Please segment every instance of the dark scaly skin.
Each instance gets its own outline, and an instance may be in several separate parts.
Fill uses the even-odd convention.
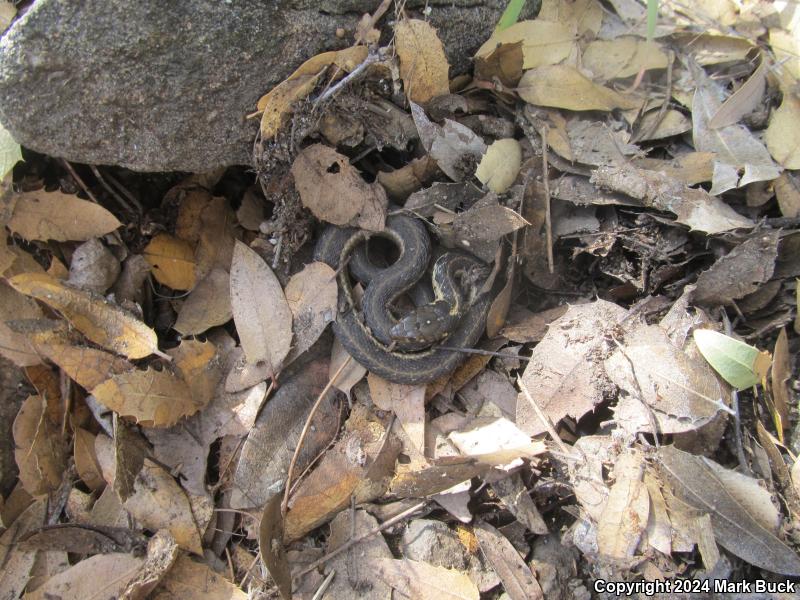
[[[350,281],[345,269],[339,273],[341,311],[333,327],[335,335],[355,360],[377,375],[394,382],[408,384],[421,384],[428,383],[452,372],[465,357],[461,353],[432,348],[417,352],[398,352],[375,338],[355,309]],[[448,345],[456,347],[471,347],[479,340],[485,327],[486,316],[491,300],[488,293],[473,299],[469,308],[460,320],[456,328],[448,337]],[[330,226],[322,235],[315,250],[315,259],[325,262],[336,270],[356,247],[348,247],[360,241],[352,237],[353,232]],[[400,216],[390,218],[386,226],[397,234],[397,228],[404,232],[412,230],[405,223],[397,224],[399,219],[414,221],[411,217]],[[410,253],[414,260],[426,265],[429,257],[415,254],[421,246],[414,245]],[[408,252],[412,245],[400,247]],[[365,306],[365,312],[376,309]],[[384,305],[381,310],[388,312],[388,307]],[[369,235],[361,233],[361,240]],[[384,291],[376,297],[383,297]]]

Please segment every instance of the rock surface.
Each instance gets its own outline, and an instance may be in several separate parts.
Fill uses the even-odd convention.
[[[142,171],[202,171],[233,164],[248,164],[258,119],[245,120],[245,115],[254,111],[257,99],[305,60],[318,52],[348,46],[360,15],[376,8],[378,0],[188,0],[181,2],[102,0],[38,0],[0,41],[0,121],[24,147],[77,162],[119,165]],[[452,65],[451,74],[465,69],[473,52],[490,33],[504,6],[506,0],[429,0],[429,21],[438,29]],[[426,5],[425,1],[408,1],[407,10]],[[344,39],[336,38],[337,27],[346,30]],[[380,23],[384,28],[389,14]]]

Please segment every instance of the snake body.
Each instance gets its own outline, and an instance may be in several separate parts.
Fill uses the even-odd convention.
[[[424,225],[418,220],[402,214],[388,217],[385,230],[377,234],[351,229],[329,226],[322,234],[315,249],[315,258],[339,270],[340,310],[337,320],[333,324],[334,334],[354,359],[376,375],[397,383],[420,384],[431,382],[453,371],[464,358],[463,354],[430,346],[431,342],[446,336],[450,347],[469,347],[475,344],[483,332],[491,299],[488,294],[477,294],[478,282],[473,279],[484,273],[485,266],[473,257],[455,253],[448,253],[439,258],[433,267],[435,300],[420,306],[398,322],[391,315],[389,307],[399,296],[414,290],[417,283],[427,270],[431,252],[430,239]],[[370,265],[363,244],[373,234],[390,239],[401,250],[397,262],[377,273]],[[349,260],[350,273],[368,283],[358,313],[348,270],[341,267]],[[464,291],[455,285],[454,271],[461,274]]]

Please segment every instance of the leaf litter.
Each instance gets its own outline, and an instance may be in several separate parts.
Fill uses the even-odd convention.
[[[597,577],[644,584],[680,576],[700,581],[799,577],[800,445],[796,416],[800,194],[798,188],[797,24],[783,17],[781,6],[717,2],[700,13],[660,3],[654,38],[646,36],[644,8],[633,2],[544,2],[537,14],[513,11],[475,52],[473,72],[456,71],[425,12],[391,12],[387,0],[356,24],[354,45],[313,56],[260,99],[253,114],[261,119],[252,172],[240,168],[181,179],[165,175],[136,209],[122,206],[95,178],[41,177],[8,141],[0,213],[7,232],[0,250],[0,366],[27,381],[17,393],[4,388],[13,445],[1,464],[14,465],[0,503],[2,587],[14,597],[193,597],[200,588],[211,597],[344,597],[485,598],[589,597]],[[326,327],[342,313],[335,269],[311,259],[315,239],[326,224],[370,230],[369,259],[387,250],[379,239],[387,219],[400,211],[424,219],[436,245],[473,254],[494,267],[489,335],[454,373],[427,385],[407,387],[366,372]],[[123,172],[120,185],[138,190],[151,182]]]

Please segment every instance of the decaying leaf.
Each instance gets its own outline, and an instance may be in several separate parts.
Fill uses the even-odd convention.
[[[200,597],[210,600],[247,600],[248,595],[232,582],[216,572],[204,563],[198,562],[187,556],[180,556],[159,585],[149,597],[155,600],[192,600]]]
[[[774,111],[764,137],[767,147],[775,161],[785,168],[790,169],[800,169],[800,147],[798,127],[800,120],[800,102],[793,94],[784,94],[782,105]]]
[[[664,482],[669,484],[673,494],[680,500],[696,510],[710,515],[714,534],[718,543],[731,552],[754,566],[773,572],[791,576],[800,575],[800,561],[795,552],[775,535],[778,523],[778,515],[771,503],[768,492],[762,489],[755,480],[731,471],[727,471],[713,461],[681,451],[671,446],[661,447],[660,456],[660,472]]]
[[[62,598],[71,597],[89,600],[108,600],[119,597],[129,582],[136,574],[143,562],[143,558],[138,558],[126,553],[113,553],[109,554],[98,554],[77,563],[68,569],[54,576],[32,593],[25,596],[33,600],[45,600],[51,598]]]
[[[395,28],[395,44],[400,66],[400,74],[403,80],[406,96],[412,101],[423,104],[435,97],[449,93],[448,65],[443,46],[436,33],[435,29],[427,22],[415,19],[407,19],[399,22]]]
[[[292,338],[292,315],[280,284],[272,271],[262,258],[243,243],[236,242],[230,277],[230,291],[233,316],[244,352],[248,363],[255,365],[262,364],[266,367],[268,374],[273,376],[279,372],[283,362],[290,349]]]
[[[19,478],[26,491],[32,496],[39,496],[55,490],[60,486],[67,463],[68,453],[68,444],[62,433],[60,424],[47,415],[45,398],[37,395],[27,397],[13,423],[13,435],[15,446],[15,456],[19,473]]]
[[[310,210],[318,219],[342,226],[355,226],[374,231],[381,231],[384,225],[388,201],[384,190],[380,185],[368,184],[350,164],[348,158],[321,144],[314,144],[304,149],[296,158],[291,169],[295,184],[304,206]]]
[[[543,442],[533,442],[527,434],[522,431],[511,421],[505,418],[491,418],[481,417],[473,420],[458,430],[450,433],[448,437],[458,449],[462,455],[483,464],[498,466],[507,464],[522,458],[532,458],[546,451]]]
[[[24,192],[16,195],[13,214],[7,224],[10,230],[29,240],[84,241],[94,237],[100,237],[118,228],[121,224],[109,211],[95,203],[80,199],[75,196],[57,191],[50,192],[40,191]]]
[[[143,358],[157,350],[157,337],[154,331],[132,315],[99,296],[69,287],[64,283],[45,274],[35,273],[25,273],[9,278],[8,283],[17,291],[37,299],[62,313],[72,325],[92,341],[108,349],[119,353],[132,359]]]
[[[367,376],[372,400],[379,409],[394,412],[415,450],[424,454],[425,440],[425,412],[424,408],[425,394],[425,386],[406,385],[389,382],[371,373]]]
[[[612,40],[596,40],[588,44],[583,54],[581,65],[591,71],[594,77],[604,80],[629,77],[637,74],[640,70],[661,69],[666,68],[668,64],[668,56],[657,42],[650,42],[632,37],[618,37]]]
[[[480,595],[478,590],[466,574],[455,570],[434,566],[424,562],[401,559],[384,558],[374,560],[373,565],[383,579],[399,592],[408,597],[423,600],[478,600]]]
[[[194,247],[188,242],[165,233],[162,233],[153,238],[144,251],[144,257],[151,266],[153,275],[159,283],[178,290],[188,290],[194,288],[196,280],[194,252]]]
[[[728,336],[709,329],[698,329],[693,332],[694,340],[703,356],[715,370],[724,379],[736,389],[745,389],[755,385],[765,379],[772,360],[768,352],[762,351]]]
[[[202,333],[215,326],[222,325],[230,320],[232,316],[230,289],[230,276],[227,270],[219,269],[213,269],[208,275],[197,284],[181,306],[176,323],[173,328],[184,335],[194,335]]]
[[[261,559],[264,565],[277,585],[281,595],[286,600],[290,600],[292,595],[292,583],[288,560],[283,544],[283,517],[281,513],[282,495],[276,494],[266,505],[262,513],[259,528],[259,544]]]
[[[92,238],[76,248],[73,254],[68,275],[68,283],[76,287],[100,293],[104,293],[113,285],[120,273],[121,269],[119,260],[96,238]],[[60,262],[54,260],[49,273],[53,274]]]
[[[33,336],[38,352],[61,369],[75,382],[89,391],[106,380],[110,377],[133,369],[133,365],[124,359],[107,352],[78,343],[72,343],[69,338],[52,335]]]
[[[16,332],[7,325],[8,321],[19,319],[38,319],[44,315],[36,302],[15,290],[4,282],[0,282],[0,355],[11,361],[18,366],[22,367],[40,364],[42,360],[36,349],[27,335]]]
[[[641,102],[637,99],[617,93],[609,88],[594,83],[573,67],[566,65],[554,65],[540,67],[526,71],[519,83],[516,91],[523,100],[537,106],[546,106],[578,111],[596,110],[609,111],[619,108],[626,109],[638,108]]]
[[[610,491],[598,523],[597,539],[598,551],[614,560],[622,561],[633,556],[638,546],[642,534],[647,524],[649,512],[649,496],[643,480],[644,466],[641,454],[634,452],[626,452],[620,456],[614,467],[615,481]]]
[[[186,383],[168,371],[164,370],[160,371],[151,368],[147,370],[135,370],[116,375],[92,389],[92,395],[109,408],[124,416],[130,416],[149,427],[167,427],[176,423],[179,419],[193,414],[202,407],[202,399],[193,397]]]
[[[295,343],[285,361],[290,362],[306,351],[317,339],[328,324],[336,319],[338,287],[334,270],[323,262],[315,262],[306,266],[301,272],[294,275],[287,284],[285,291],[286,299],[293,316],[294,336]]]
[[[341,71],[351,71],[367,57],[367,47],[362,45],[352,47],[337,51],[324,52],[311,58],[304,63],[286,79],[264,96],[260,98],[257,105],[259,110],[263,112],[260,129],[262,137],[266,140],[273,138],[291,113],[292,105],[296,102],[306,97],[314,88],[323,73],[330,65],[334,65]]]
[[[544,599],[544,594],[540,585],[531,570],[508,539],[493,527],[485,522],[481,522],[475,526],[474,532],[479,542],[481,550],[495,571],[499,575],[505,590],[511,600]]]

